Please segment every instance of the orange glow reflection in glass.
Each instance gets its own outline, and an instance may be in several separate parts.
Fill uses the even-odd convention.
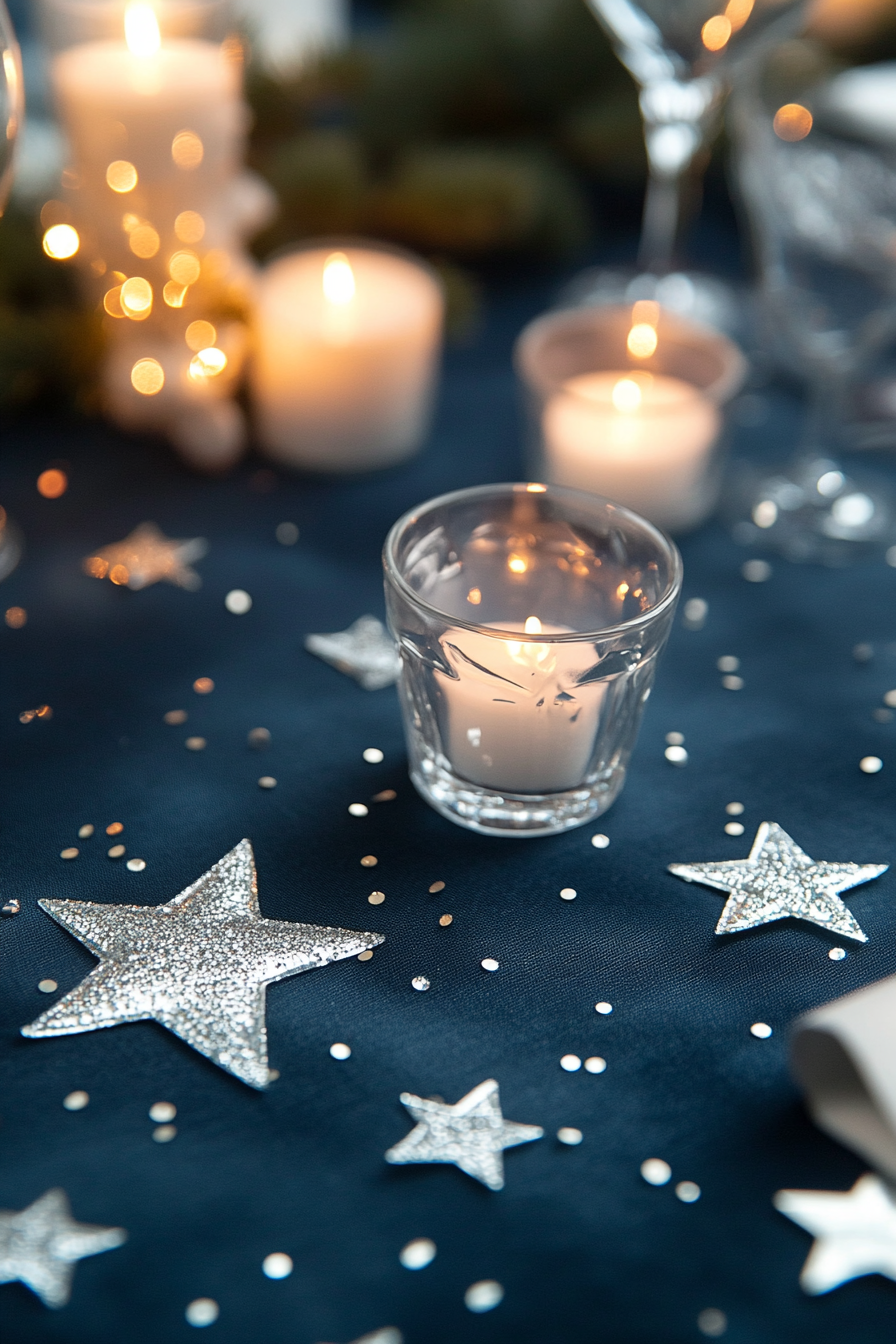
[[[704,47],[711,52],[721,51],[727,44],[732,34],[733,29],[731,20],[724,15],[718,15],[709,19],[703,26],[701,33],[701,37]]]
[[[147,357],[137,361],[131,369],[131,383],[135,390],[142,395],[153,396],[159,393],[164,386],[165,376],[161,365],[155,358]]]
[[[774,117],[773,126],[776,135],[781,139],[788,142],[797,142],[807,137],[812,130],[813,118],[809,109],[797,103],[790,103],[780,107]]]

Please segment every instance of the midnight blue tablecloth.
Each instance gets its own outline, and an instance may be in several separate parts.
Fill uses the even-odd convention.
[[[0,499],[26,532],[26,560],[2,586],[2,605],[27,608],[25,628],[0,627],[0,896],[21,900],[22,914],[2,921],[2,1105],[0,1207],[21,1209],[52,1185],[66,1188],[78,1220],[128,1228],[127,1245],[77,1265],[71,1305],[52,1313],[19,1284],[0,1288],[7,1344],[171,1344],[196,1337],[183,1311],[198,1296],[218,1301],[217,1344],[342,1344],[386,1324],[400,1327],[408,1344],[682,1344],[699,1339],[697,1315],[710,1306],[726,1313],[730,1344],[890,1344],[896,1319],[896,1284],[871,1276],[810,1300],[796,1282],[811,1239],[771,1208],[777,1188],[847,1189],[864,1166],[811,1125],[787,1070],[787,1026],[798,1013],[896,971],[896,873],[847,895],[870,941],[835,963],[822,930],[789,922],[722,940],[712,934],[724,898],[667,874],[667,863],[746,856],[757,823],[775,819],[816,859],[892,862],[896,725],[875,722],[871,711],[896,681],[896,572],[879,560],[838,571],[776,563],[769,583],[748,584],[740,572],[746,556],[717,524],[684,541],[685,594],[710,603],[703,630],[674,629],[623,797],[599,823],[556,839],[518,842],[475,837],[430,812],[408,784],[395,691],[368,692],[302,650],[307,632],[340,630],[365,611],[382,612],[379,548],[388,526],[407,506],[447,489],[521,474],[511,338],[548,297],[546,285],[498,285],[478,340],[449,354],[436,426],[421,458],[399,471],[344,482],[258,476],[258,460],[221,482],[193,478],[159,446],[131,441],[99,426],[20,425],[4,430]],[[367,965],[351,960],[274,986],[267,997],[271,1061],[282,1077],[257,1095],[150,1022],[52,1041],[24,1041],[17,1031],[49,1005],[39,979],[70,989],[93,967],[92,956],[35,906],[41,896],[158,904],[194,880],[245,835],[254,842],[264,915],[383,931],[388,939]],[[403,1090],[454,1100],[488,1077],[498,1078],[506,1118],[545,1127],[544,1140],[506,1153],[506,1189],[495,1195],[450,1166],[387,1167],[382,1156],[411,1126],[397,1098]],[[172,536],[209,538],[201,592],[160,585],[136,594],[86,577],[80,558],[147,519]],[[791,450],[796,410],[784,397],[761,392],[736,440],[740,453]],[[503,1304],[480,1316],[464,1308],[465,1288],[483,1278],[504,1284]],[[37,495],[36,474],[59,458],[66,461],[71,488],[55,502]],[[419,1235],[437,1242],[437,1259],[419,1273],[401,1268],[398,1250]],[[159,1099],[177,1104],[177,1139],[157,1145],[147,1110]],[[107,858],[104,827],[116,820],[141,874]],[[725,691],[715,663],[722,654],[740,657],[744,689]],[[646,1157],[668,1160],[673,1182],[652,1189],[638,1173]],[[606,1058],[605,1074],[563,1073],[564,1053]],[[690,764],[675,769],[662,756],[668,730],[684,733]],[[273,1250],[294,1258],[292,1277],[269,1282],[260,1263]],[[230,615],[223,596],[238,586],[254,598],[248,615]],[[726,803],[743,802],[744,836],[725,836]],[[257,725],[271,730],[271,750],[253,753],[245,737]],[[680,1179],[699,1182],[703,1197],[686,1206],[673,1193]],[[90,1092],[90,1106],[72,1114],[61,1103],[74,1088]],[[294,548],[274,540],[282,520],[302,529]],[[21,725],[17,715],[44,702],[54,717]],[[880,775],[862,775],[857,762],[872,753],[886,762]],[[578,1148],[555,1141],[561,1125],[584,1131]],[[860,665],[851,655],[858,641],[872,643],[875,657]],[[334,1040],[351,1044],[349,1061],[329,1057]],[[192,692],[197,676],[215,680],[211,696]],[[749,1034],[757,1019],[774,1027],[768,1041]],[[172,708],[189,711],[182,727],[162,722]],[[207,738],[205,752],[185,750],[188,734]],[[364,763],[365,747],[384,751],[382,765]],[[98,834],[79,843],[76,830],[90,821]]]

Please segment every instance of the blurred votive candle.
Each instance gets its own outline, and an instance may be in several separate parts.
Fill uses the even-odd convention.
[[[443,320],[443,295],[436,277],[425,264],[405,254],[362,244],[338,248],[314,245],[276,259],[262,272],[257,291],[255,349],[251,380],[259,439],[268,456],[296,468],[346,472],[388,466],[406,459],[419,448],[427,432],[435,387]]]

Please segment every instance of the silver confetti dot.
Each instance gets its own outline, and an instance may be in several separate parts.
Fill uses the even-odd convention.
[[[370,811],[365,804],[359,803],[353,803],[349,805],[348,810],[351,815],[355,817],[366,817]]]
[[[582,1067],[582,1061],[580,1057],[574,1054],[565,1054],[560,1060],[560,1067],[567,1072],[576,1072]]]
[[[725,810],[728,815],[733,816],[738,816],[742,815],[745,809],[744,805],[739,802],[731,802],[726,805]]]
[[[241,589],[235,589],[228,592],[225,598],[225,607],[231,614],[242,615],[248,613],[253,604],[253,600],[249,593]]]
[[[738,671],[740,667],[740,658],[728,655],[719,658],[716,665],[718,670],[723,673],[734,673]]]
[[[370,905],[381,905],[386,899],[384,892],[377,890],[373,890],[367,898]]]
[[[865,642],[860,642],[853,647],[852,654],[855,661],[859,663],[865,663],[871,661],[874,656],[874,648],[872,644]]]
[[[885,554],[886,563],[892,567],[896,567],[896,544],[888,548]]]
[[[847,953],[845,949],[841,947],[834,947],[828,951],[828,958],[834,961],[841,961],[846,958]]]
[[[429,1238],[416,1238],[405,1245],[399,1253],[399,1261],[404,1268],[411,1270],[419,1270],[431,1264],[435,1257],[437,1252],[436,1244]]]
[[[574,1127],[561,1127],[557,1132],[557,1139],[565,1145],[572,1146],[576,1146],[582,1143],[584,1137],[582,1131]]]
[[[351,1055],[351,1048],[345,1043],[338,1042],[331,1045],[329,1053],[333,1059],[341,1061],[347,1060]]]
[[[735,675],[727,675],[722,677],[722,685],[724,689],[731,691],[738,691],[743,689],[744,685],[743,677]]]
[[[884,694],[883,698],[884,704],[891,708],[896,708],[896,690],[890,690]]]
[[[595,1004],[595,1011],[602,1015],[608,1015],[612,1013],[613,1009],[613,1005],[606,1001],[601,1001]]]
[[[107,852],[107,854],[110,859],[117,859],[123,857],[126,851],[126,847],[122,844],[115,844]]]
[[[696,1202],[701,1196],[701,1189],[699,1185],[692,1181],[685,1180],[678,1183],[675,1188],[675,1194],[680,1201],[688,1204]]]
[[[258,786],[263,789],[268,790],[275,788],[277,785],[277,778],[267,775],[259,778],[258,781]]]
[[[859,763],[859,767],[862,772],[868,774],[875,774],[879,772],[883,769],[883,763],[882,759],[876,756],[866,756],[861,759]]]
[[[500,963],[496,959],[489,957],[482,959],[480,964],[483,969],[489,972],[496,972],[499,968]]]
[[[725,825],[724,830],[727,835],[737,837],[743,835],[745,828],[743,824],[739,822],[729,822]]]
[[[577,898],[577,890],[570,887],[564,887],[559,894],[561,899],[565,901],[571,901]]]
[[[698,630],[702,628],[708,614],[709,606],[705,599],[699,598],[691,598],[685,604],[683,610],[683,622],[686,628],[693,630]]]
[[[128,860],[126,864],[127,869],[132,872],[141,872],[145,870],[146,866],[146,861],[141,858],[137,858],[136,857]]]
[[[272,736],[269,730],[263,726],[250,729],[247,735],[247,741],[249,746],[256,750],[262,750],[270,746]]]
[[[668,1163],[662,1159],[656,1158],[645,1159],[641,1165],[640,1172],[643,1179],[649,1184],[655,1186],[661,1186],[667,1184],[671,1178],[672,1172]]]
[[[363,751],[362,755],[365,762],[373,764],[378,764],[382,762],[384,758],[384,752],[378,748],[368,748]]]
[[[687,764],[688,760],[688,751],[682,746],[676,745],[666,747],[664,754],[667,761],[677,766],[683,766]]]
[[[604,849],[608,847],[610,843],[609,837],[604,834],[599,833],[591,836],[591,843],[593,847],[600,849]]]
[[[504,1290],[501,1284],[492,1280],[485,1280],[473,1284],[466,1290],[464,1301],[468,1310],[475,1313],[484,1313],[498,1306],[504,1297]]]
[[[430,982],[428,978],[419,975],[414,977],[411,982],[413,989],[420,992],[424,992],[430,989]]]
[[[83,839],[90,838],[94,833],[95,827],[91,824],[86,824],[79,827],[78,834],[79,838]]]
[[[157,1123],[169,1123],[175,1119],[177,1112],[177,1107],[172,1103],[163,1101],[154,1103],[150,1108],[148,1114],[150,1119]]]
[[[205,1327],[211,1325],[218,1319],[220,1312],[217,1302],[209,1298],[199,1298],[189,1303],[185,1311],[186,1320],[193,1327]]]
[[[728,1323],[725,1313],[717,1309],[709,1308],[700,1312],[697,1318],[697,1326],[700,1333],[707,1337],[718,1338],[727,1333]]]
[[[773,1028],[764,1022],[755,1022],[750,1026],[750,1031],[753,1036],[758,1039],[767,1039],[773,1035]]]
[[[176,1137],[177,1131],[176,1127],[172,1124],[165,1124],[157,1126],[153,1131],[152,1138],[156,1143],[163,1144],[170,1142]]]
[[[295,523],[287,521],[279,524],[275,530],[275,536],[277,541],[284,546],[292,546],[298,541],[300,534],[299,528]]]
[[[60,858],[67,860],[71,860],[77,858],[79,854],[79,849],[76,847],[69,847],[64,849],[60,853]]]
[[[745,561],[740,571],[744,579],[752,583],[762,583],[768,581],[772,575],[772,567],[767,561],[759,559]]]
[[[206,738],[198,736],[193,736],[185,739],[185,745],[188,750],[196,752],[204,750],[207,744]]]
[[[877,707],[872,712],[872,716],[875,721],[881,723],[891,723],[894,717],[893,709]]]
[[[42,993],[48,994],[56,992],[58,985],[55,979],[47,978],[39,981],[37,988]]]
[[[69,1093],[63,1100],[63,1107],[67,1110],[73,1112],[84,1109],[89,1103],[89,1094],[85,1091],[81,1090],[77,1090]]]
[[[288,1255],[281,1252],[275,1252],[266,1256],[262,1263],[262,1273],[271,1280],[280,1280],[288,1277],[293,1272],[293,1259]]]
[[[683,745],[685,741],[684,734],[674,731],[672,732],[668,732],[665,736],[665,741],[667,745],[678,746]]]
[[[603,1073],[607,1066],[604,1058],[597,1056],[587,1058],[584,1062],[584,1068],[590,1074],[594,1075]]]

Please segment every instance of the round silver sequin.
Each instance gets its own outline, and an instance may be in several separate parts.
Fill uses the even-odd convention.
[[[661,1186],[667,1184],[671,1178],[672,1172],[668,1163],[662,1159],[656,1158],[645,1159],[641,1165],[640,1172],[643,1179],[649,1184],[655,1186]]]
[[[76,847],[69,847],[64,849],[60,853],[60,858],[67,860],[71,860],[77,858],[79,854],[79,849]]]
[[[185,1318],[190,1325],[196,1327],[205,1327],[211,1325],[218,1319],[220,1312],[219,1306],[215,1300],[208,1298],[198,1298],[189,1303],[185,1310]]]
[[[860,642],[853,647],[852,654],[855,661],[859,663],[866,663],[871,661],[874,656],[874,649],[873,645],[867,642]]]
[[[728,815],[733,816],[738,816],[742,815],[745,809],[744,804],[737,802],[731,802],[726,805],[725,810]]]
[[[225,598],[225,607],[231,614],[242,615],[248,613],[253,604],[253,600],[249,593],[241,589],[235,589],[228,592]]]
[[[714,1338],[719,1338],[727,1332],[728,1322],[725,1313],[715,1308],[709,1308],[700,1312],[697,1318],[697,1326],[700,1333],[707,1337]]]
[[[891,708],[896,708],[896,690],[890,690],[884,694],[883,701],[885,705]]]
[[[89,1095],[86,1091],[80,1090],[75,1090],[66,1095],[62,1102],[63,1106],[66,1110],[74,1112],[84,1109],[89,1103]]]
[[[341,1061],[347,1060],[350,1057],[352,1052],[350,1047],[344,1043],[338,1042],[331,1045],[329,1053],[333,1059]]]
[[[79,838],[83,839],[90,838],[94,833],[95,828],[93,824],[86,824],[79,827],[78,834]]]
[[[680,766],[687,764],[688,758],[688,752],[683,746],[677,745],[673,745],[666,748],[664,754],[666,760],[675,765]]]
[[[256,750],[262,750],[266,748],[270,745],[272,738],[270,731],[264,727],[251,728],[247,735],[247,741],[249,746]]]
[[[176,1106],[172,1103],[163,1101],[154,1103],[150,1108],[148,1114],[150,1119],[157,1123],[169,1123],[175,1119],[177,1112]]]
[[[680,1201],[689,1204],[697,1201],[701,1196],[701,1190],[698,1184],[692,1181],[685,1180],[678,1183],[675,1187],[675,1194]]]
[[[727,675],[722,677],[721,683],[724,689],[731,691],[738,691],[743,689],[744,685],[744,681],[740,676],[734,675]]]
[[[146,861],[141,858],[137,858],[136,857],[128,860],[126,864],[127,869],[132,872],[141,872],[145,870],[146,866]]]
[[[574,1127],[561,1127],[557,1132],[557,1139],[562,1143],[569,1146],[576,1146],[582,1143],[584,1137],[582,1131]]]
[[[123,857],[126,851],[126,847],[122,844],[112,845],[107,852],[108,857],[111,859],[117,859]]]
[[[439,880],[434,882],[429,886],[428,890],[430,894],[436,894],[441,891],[444,890],[446,885],[444,881]]]
[[[738,671],[740,667],[740,660],[737,656],[727,655],[719,658],[716,665],[718,670],[723,673],[734,673]]]
[[[750,1031],[753,1036],[758,1039],[767,1039],[773,1035],[773,1028],[766,1023],[762,1022],[755,1022],[750,1026]]]
[[[569,1053],[560,1058],[560,1066],[564,1071],[571,1072],[578,1071],[582,1065],[582,1061],[579,1056]]]
[[[180,709],[165,712],[163,720],[167,725],[174,726],[182,724],[187,720],[188,716],[187,711]],[[94,830],[91,826],[90,834]]]
[[[862,772],[868,774],[874,774],[880,772],[883,767],[883,763],[882,759],[876,756],[866,756],[861,759],[859,763],[859,767]]]
[[[367,898],[370,905],[380,905],[386,900],[385,893],[378,890],[373,890]]]
[[[828,951],[828,958],[834,961],[840,961],[846,958],[847,953],[845,949],[841,947],[834,947]]]
[[[601,1001],[595,1004],[595,1011],[602,1015],[608,1015],[612,1013],[613,1009],[612,1004],[606,1001]]]
[[[699,598],[691,598],[684,604],[683,613],[683,622],[686,628],[693,630],[698,630],[702,628],[708,614],[709,606],[706,600]]]
[[[361,865],[365,867],[372,867],[378,865],[378,860],[376,856],[370,855],[364,855],[360,861]]]
[[[500,963],[496,959],[489,957],[482,959],[480,964],[483,969],[489,972],[496,972],[499,968]]]
[[[365,804],[359,803],[353,803],[349,805],[348,810],[351,815],[355,817],[366,817],[370,811]]]
[[[413,989],[419,992],[426,992],[430,987],[430,980],[424,976],[414,976],[411,982]]]
[[[681,732],[668,732],[665,736],[665,741],[667,745],[678,746],[683,745],[685,741],[685,737]]]
[[[38,990],[42,993],[48,994],[56,992],[58,985],[54,979],[48,978],[39,981],[37,986]]]
[[[292,546],[298,541],[300,534],[298,526],[294,522],[287,521],[279,524],[275,530],[275,536],[277,541],[284,546]]]
[[[584,1065],[585,1070],[590,1074],[599,1074],[604,1072],[607,1066],[604,1058],[597,1056],[585,1058]]]
[[[724,830],[727,835],[737,837],[743,835],[745,828],[743,824],[739,822],[729,822],[724,826]]]
[[[266,775],[258,778],[258,786],[263,789],[268,790],[275,788],[277,785],[277,779],[272,776]]]
[[[288,1255],[281,1252],[275,1252],[266,1256],[262,1263],[262,1272],[268,1279],[279,1280],[287,1277],[293,1272],[293,1259]]]
[[[368,763],[375,764],[381,763],[384,758],[384,754],[381,749],[372,747],[364,750],[362,754],[364,761]]]
[[[493,1280],[486,1280],[472,1284],[465,1292],[464,1301],[468,1310],[475,1313],[484,1313],[498,1306],[504,1297],[504,1290],[501,1284]]]
[[[399,1253],[399,1261],[404,1268],[411,1270],[419,1270],[431,1264],[435,1257],[437,1252],[436,1244],[429,1238],[416,1238],[405,1245]]]
[[[571,901],[577,898],[577,890],[570,887],[564,887],[559,894],[561,899],[565,901]]]
[[[188,750],[196,752],[204,750],[207,744],[206,739],[200,736],[191,736],[185,740],[185,745]]]
[[[591,836],[591,843],[593,847],[600,849],[604,849],[609,846],[610,842],[609,838],[604,834],[599,833]]]
[[[156,1143],[163,1144],[170,1142],[176,1137],[177,1131],[176,1127],[172,1124],[163,1124],[158,1126],[153,1130],[152,1137]]]
[[[752,583],[763,583],[772,577],[772,567],[767,561],[759,559],[753,559],[745,562],[741,569],[743,578]]]

